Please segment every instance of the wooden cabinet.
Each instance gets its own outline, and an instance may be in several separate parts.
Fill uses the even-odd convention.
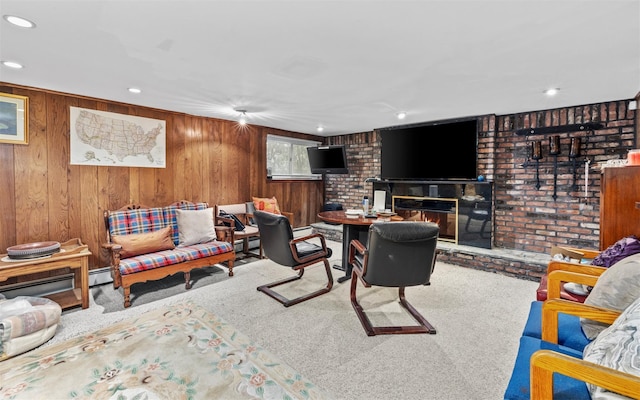
[[[640,210],[637,205],[640,200],[640,166],[626,166],[622,167],[610,167],[604,169],[601,176],[600,223],[600,250],[603,250],[625,236],[634,235],[640,236]]]

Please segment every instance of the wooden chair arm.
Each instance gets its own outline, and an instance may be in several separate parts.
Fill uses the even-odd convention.
[[[359,241],[359,240],[355,239],[350,242],[349,253],[349,261],[350,263],[355,260],[355,254],[356,252],[362,255],[365,255],[367,251],[366,247]]]
[[[294,213],[285,211],[281,211],[281,214],[285,216],[289,219],[290,225],[293,227],[295,227],[294,220]]]
[[[368,250],[358,239],[352,239],[349,245],[349,255],[348,262],[352,267],[352,271],[355,271],[356,275],[360,278],[360,281],[367,287],[371,286],[361,278],[365,273],[367,268],[368,256]],[[362,265],[358,265],[361,263],[356,259],[356,253],[357,253],[363,256]]]
[[[110,252],[115,252],[119,253],[122,249],[122,247],[120,244],[110,243],[103,243],[102,242],[101,247],[109,251]]]
[[[600,254],[600,250],[596,250],[588,249],[571,247],[563,246],[563,248],[564,248],[571,251],[578,252],[583,254],[583,258],[590,259],[594,258]]]
[[[245,219],[245,223],[248,225],[257,227],[257,223],[255,222],[255,218],[253,213],[245,213],[244,215]]]
[[[561,297],[560,293],[564,282],[571,282],[590,286],[594,286],[598,279],[599,275],[592,275],[580,272],[575,272],[563,270],[555,270],[548,274],[547,281],[547,299],[560,299]]]
[[[219,226],[221,226],[227,223],[230,224],[231,227],[235,229],[235,222],[232,218],[228,217],[220,216],[216,216],[214,220],[214,225]]]
[[[563,299],[551,299],[544,302],[542,306],[542,340],[552,343],[558,344],[558,314],[561,313],[573,315],[611,325],[621,313],[620,311],[598,307]]]
[[[548,265],[547,273],[557,270],[563,270],[567,271],[593,275],[598,276],[602,274],[607,268],[598,266],[594,266],[563,261],[551,260]]]
[[[229,243],[234,244],[234,236],[235,228],[222,225],[215,225],[214,228],[216,232],[216,234],[217,240],[229,242]],[[231,220],[232,222],[233,224],[233,220]]]
[[[295,238],[289,241],[290,248],[294,258],[298,263],[304,263],[313,259],[319,258],[317,254],[313,254],[305,257],[298,257],[296,246],[296,242],[297,243],[317,238],[319,240],[324,253],[324,257],[328,257],[328,251],[325,240],[324,236],[320,233],[312,234],[297,238]]]
[[[629,374],[549,350],[539,350],[533,354],[530,361],[531,365],[531,400],[545,400],[553,398],[553,372],[558,373],[578,380],[596,385],[617,393],[636,399],[640,399],[640,377]]]

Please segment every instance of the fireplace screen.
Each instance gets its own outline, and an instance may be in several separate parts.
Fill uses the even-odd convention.
[[[441,198],[425,197],[403,196],[392,196],[392,202],[393,212],[408,221],[427,221],[436,223],[439,227],[439,240],[448,241],[458,244],[458,200],[454,198]]]

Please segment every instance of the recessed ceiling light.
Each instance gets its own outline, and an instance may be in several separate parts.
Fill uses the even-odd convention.
[[[23,18],[11,15],[4,15],[3,18],[8,22],[16,26],[24,28],[35,28],[35,23]]]
[[[247,124],[248,123],[247,112],[245,109],[235,109],[236,112],[240,113],[238,120],[238,123],[243,126]]]
[[[142,90],[138,88],[133,87],[129,87],[131,88],[128,88],[128,91],[135,94],[138,94],[142,92]]]
[[[2,64],[7,67],[15,69],[20,69],[24,67],[20,64],[16,62],[10,61],[2,61]]]
[[[323,132],[324,128],[324,127],[320,125],[318,126],[317,127],[317,132]]]
[[[401,120],[405,118],[407,114],[405,113],[407,112],[401,111],[403,112],[398,112],[396,115],[397,119]]]
[[[560,89],[558,88],[550,88],[544,91],[544,93],[548,96],[554,96],[558,93]]]

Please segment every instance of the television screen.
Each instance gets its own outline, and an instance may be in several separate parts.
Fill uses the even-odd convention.
[[[310,165],[311,173],[316,174],[349,174],[347,164],[345,147],[341,145],[335,145],[331,146],[307,147],[308,157]]]
[[[381,141],[381,179],[414,180],[475,180],[477,176],[477,120],[472,120],[403,126],[380,129]]]

